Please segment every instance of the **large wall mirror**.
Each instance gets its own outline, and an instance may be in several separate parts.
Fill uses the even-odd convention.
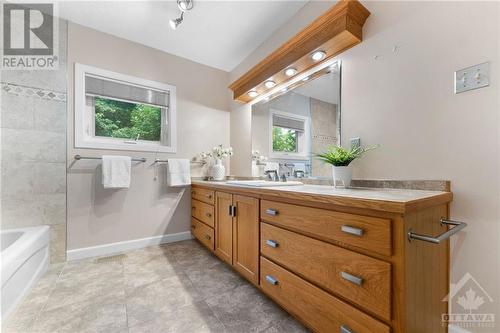
[[[315,154],[322,152],[330,145],[340,145],[341,125],[341,109],[340,105],[341,89],[341,63],[338,61],[307,77],[293,85],[252,106],[252,149],[254,157],[252,163],[252,176],[257,177],[264,176],[265,171],[276,169],[280,174],[284,174],[291,178],[322,178],[331,177],[331,168],[314,158]]]

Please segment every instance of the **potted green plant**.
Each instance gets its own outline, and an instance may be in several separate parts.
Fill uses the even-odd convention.
[[[360,157],[368,151],[378,147],[376,146],[363,148],[361,147],[354,147],[348,150],[340,146],[329,145],[324,153],[315,154],[317,158],[325,163],[332,165],[333,186],[336,188],[336,181],[341,180],[345,188],[349,188],[352,178],[352,167],[351,162]]]

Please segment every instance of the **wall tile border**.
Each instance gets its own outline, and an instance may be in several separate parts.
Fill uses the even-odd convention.
[[[67,93],[61,92],[45,89],[14,84],[11,83],[1,82],[1,91],[6,93],[15,95],[19,96],[32,97],[48,100],[63,102],[66,102],[67,98]]]

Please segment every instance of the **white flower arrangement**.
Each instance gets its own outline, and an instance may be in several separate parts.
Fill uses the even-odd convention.
[[[203,152],[199,154],[200,158],[205,159],[211,158],[218,159],[223,159],[227,157],[233,156],[233,149],[232,147],[224,148],[222,144],[212,148],[212,151],[207,152]]]
[[[252,160],[254,161],[263,162],[267,160],[267,157],[263,155],[262,156],[258,150],[253,150],[252,153]]]

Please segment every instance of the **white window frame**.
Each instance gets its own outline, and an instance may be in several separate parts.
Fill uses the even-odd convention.
[[[310,156],[310,121],[308,117],[303,116],[292,113],[280,111],[275,109],[270,109],[269,116],[269,157],[275,159],[303,160],[308,160]],[[289,118],[304,121],[304,129],[303,136],[304,134],[303,143],[304,143],[302,148],[299,146],[300,151],[296,152],[274,152],[273,147],[273,115],[278,115]]]
[[[75,148],[87,148],[151,152],[176,153],[177,147],[177,128],[176,105],[176,87],[172,85],[140,78],[110,71],[86,65],[75,63],[74,89],[75,121]],[[121,82],[124,83],[164,91],[168,91],[169,95],[168,118],[167,130],[169,131],[170,140],[170,144],[166,145],[159,142],[140,140],[135,141],[130,139],[97,137],[93,136],[89,131],[90,126],[96,126],[93,123],[94,113],[90,116],[86,106],[85,77],[87,74]]]

